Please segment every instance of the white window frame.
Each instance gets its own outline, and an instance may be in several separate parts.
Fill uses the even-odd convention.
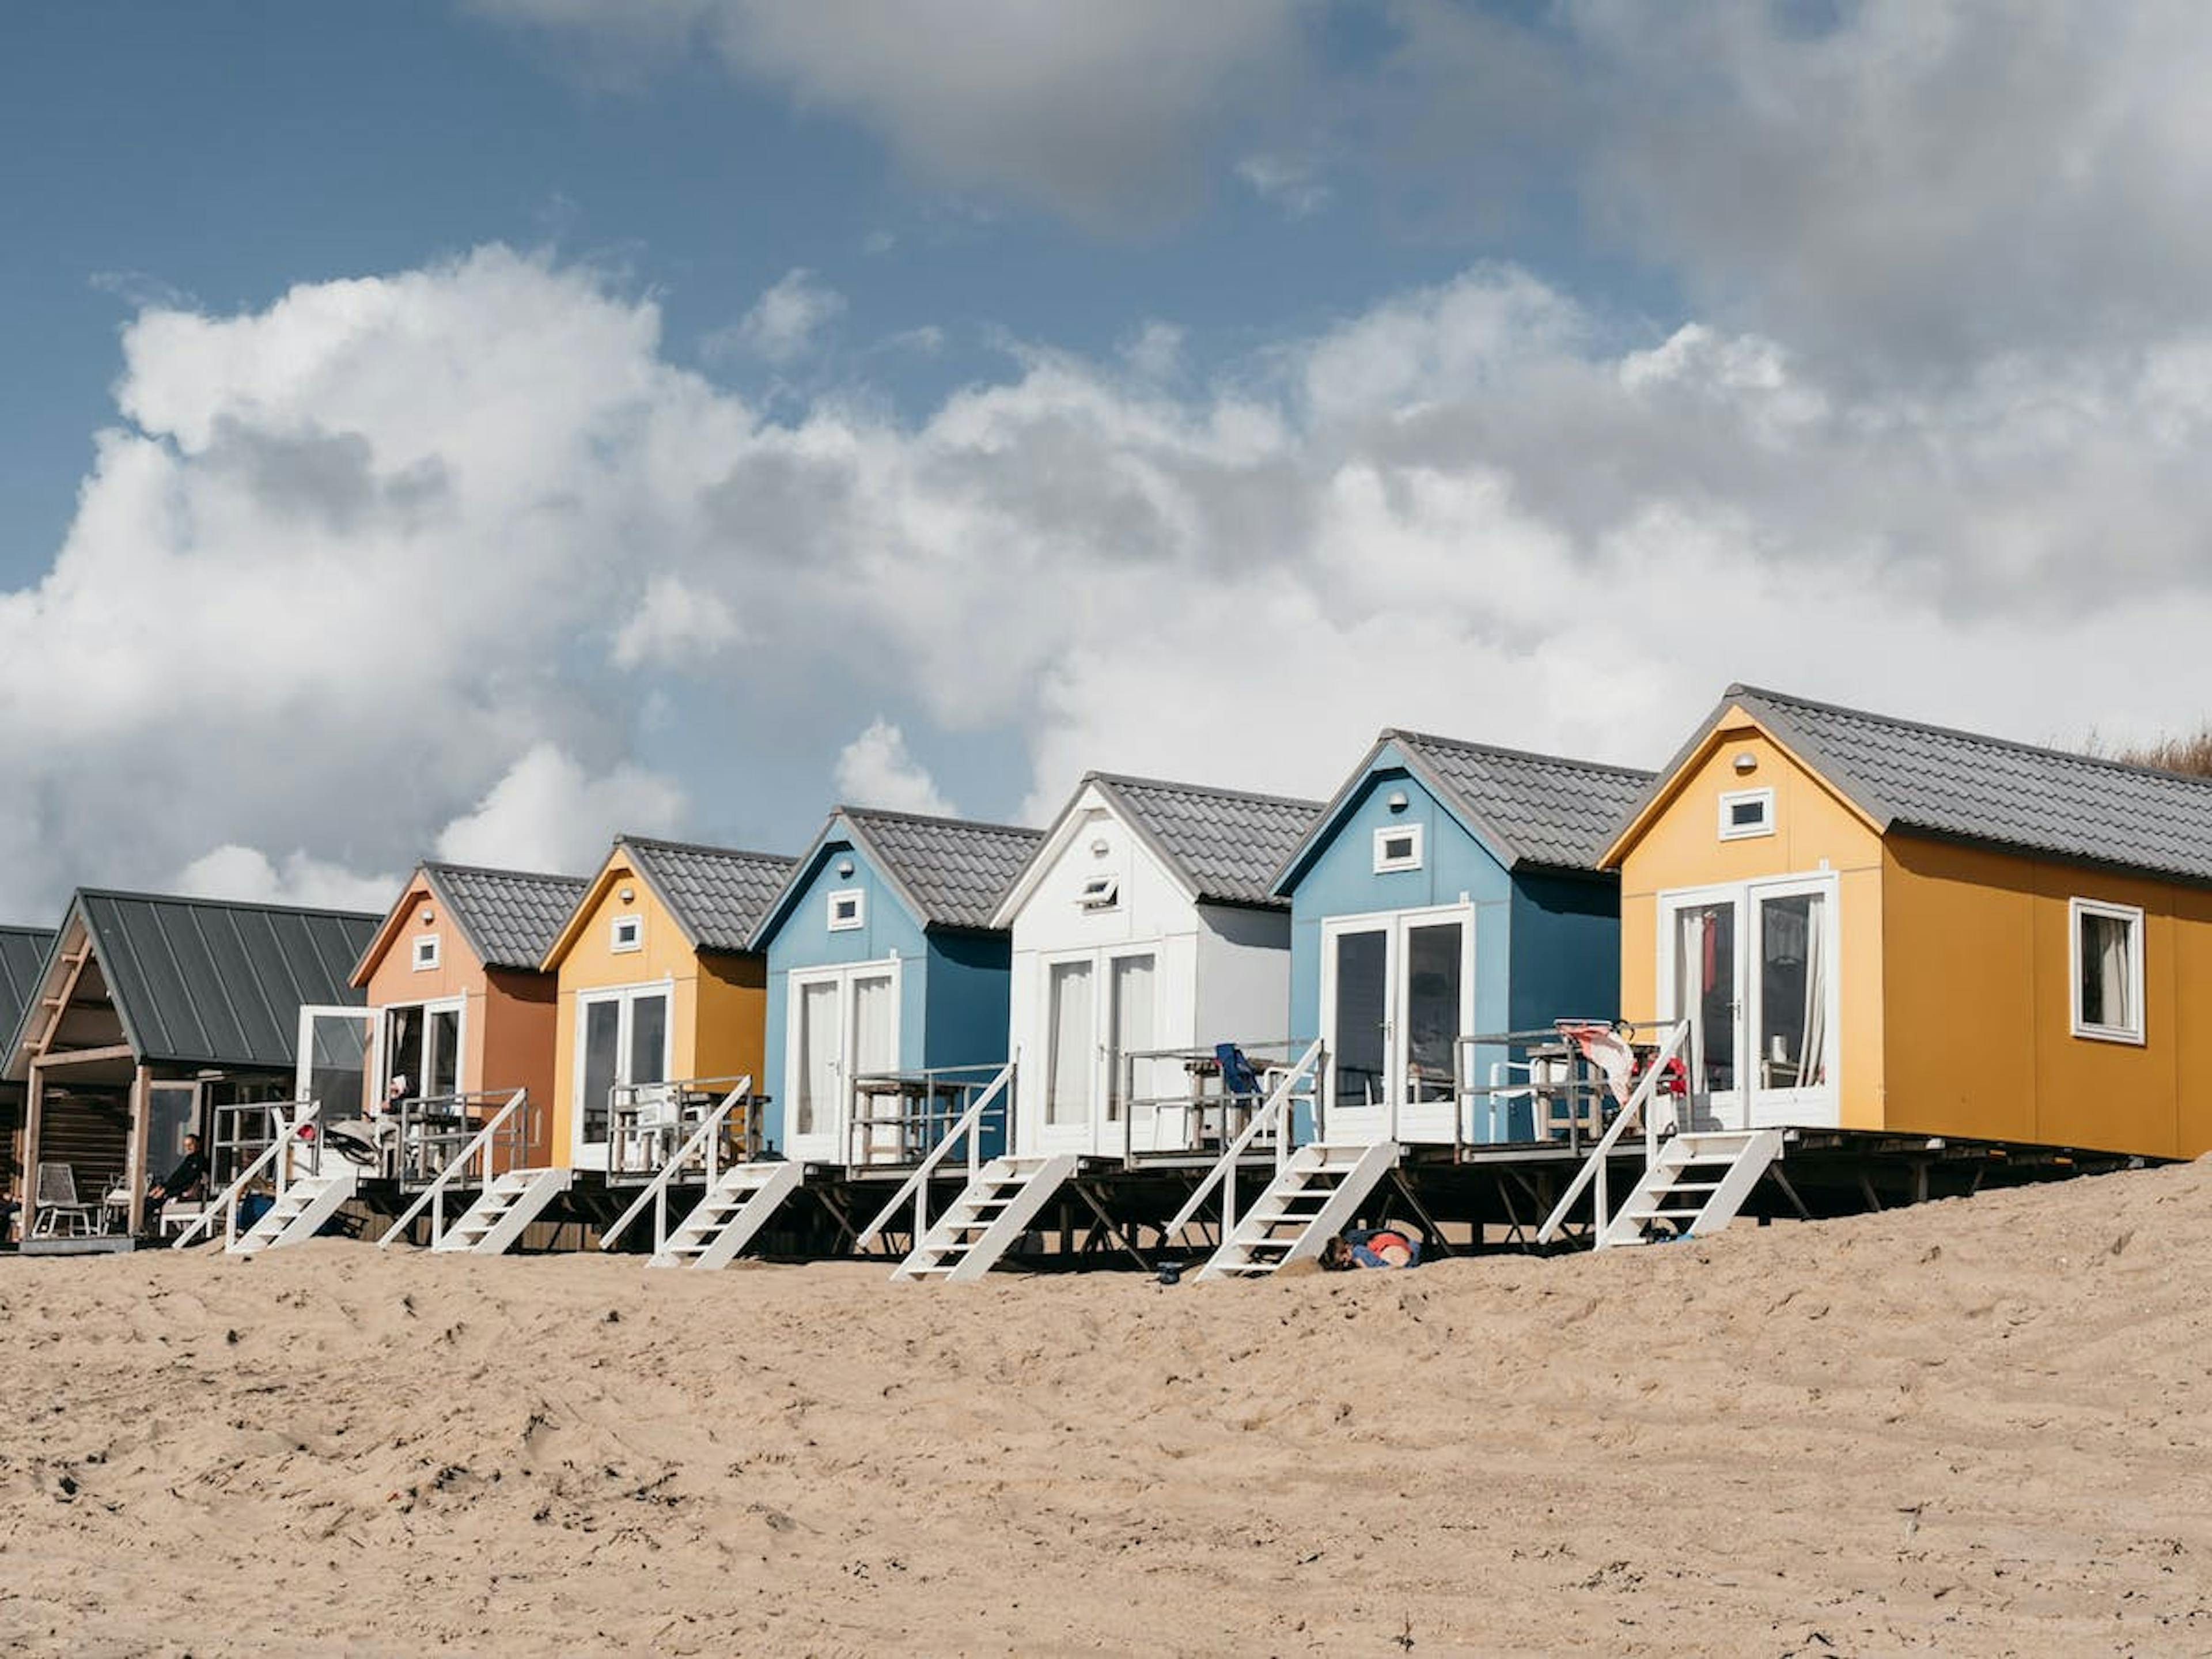
[[[1376,873],[1417,871],[1423,867],[1424,852],[1424,826],[1417,821],[1379,825],[1373,833],[1373,869]],[[1410,840],[1410,851],[1402,856],[1393,856],[1385,852],[1388,841],[1406,837]]]
[[[830,890],[827,896],[827,932],[859,931],[866,926],[865,890],[857,886]],[[852,914],[843,918],[839,915],[841,902],[850,900]]]
[[[611,954],[623,954],[641,952],[644,945],[642,914],[617,915],[611,919],[609,950]],[[630,936],[625,941],[624,930],[626,927],[631,930]]]
[[[1724,791],[1718,795],[1717,823],[1718,838],[1723,842],[1774,836],[1777,832],[1775,793],[1771,786],[1755,788]],[[1757,802],[1763,808],[1758,823],[1741,825],[1735,821],[1734,808],[1745,802]]]
[[[2071,1034],[2076,1038],[2143,1046],[2146,1042],[2145,913],[2142,908],[2074,896],[2069,903],[2068,997]],[[2089,915],[2123,921],[2130,925],[2128,965],[2132,1021],[2126,1026],[2093,1024],[2084,1021],[2081,1010],[2081,923]]]
[[[1079,890],[1077,900],[1079,908],[1087,912],[1108,911],[1119,908],[1120,885],[1118,874],[1096,874],[1085,878]]]
[[[441,935],[433,933],[413,936],[410,946],[410,968],[413,972],[434,971],[441,966]]]

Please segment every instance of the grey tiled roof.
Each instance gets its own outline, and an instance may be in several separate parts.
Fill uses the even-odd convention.
[[[1730,688],[1716,715],[1738,705],[1770,726],[1775,735],[1881,825],[2203,881],[2212,880],[2212,780],[2080,756],[1804,700],[1740,684]]]
[[[1389,729],[1379,742],[1395,742],[1433,788],[1440,787],[1449,805],[1482,835],[1508,868],[1527,865],[1577,870],[1594,869],[1621,819],[1651,782],[1650,772],[1504,749],[1416,732]]]
[[[860,808],[840,808],[838,815],[853,829],[881,872],[905,894],[921,925],[988,931],[1000,900],[1042,840],[1042,832],[1031,829]]]
[[[423,872],[482,963],[487,968],[536,969],[591,884],[586,878],[434,863],[422,866]]]
[[[1270,891],[1274,874],[1312,827],[1322,809],[1322,803],[1107,774],[1092,774],[1087,780],[1108,792],[1148,844],[1181,873],[1202,901],[1280,907],[1285,902]]]
[[[300,1007],[307,1004],[361,1006],[363,995],[349,983],[350,973],[385,919],[373,915],[81,889],[72,902],[70,917],[82,916],[127,1039],[141,1063],[286,1070],[294,1062]],[[58,985],[60,961],[52,947],[40,970],[40,983]],[[21,1071],[21,1042],[8,1062],[11,1074]]]
[[[792,873],[796,860],[786,856],[623,836],[618,840],[697,949],[732,952],[751,950],[751,940]]]

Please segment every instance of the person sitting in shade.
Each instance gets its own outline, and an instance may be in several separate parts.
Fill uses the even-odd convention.
[[[1321,1265],[1327,1271],[1342,1271],[1360,1268],[1401,1269],[1416,1265],[1419,1259],[1419,1243],[1405,1234],[1392,1229],[1351,1229],[1328,1241],[1322,1252]]]
[[[187,1133],[184,1139],[184,1154],[176,1165],[158,1182],[148,1189],[145,1223],[148,1232],[158,1232],[162,1207],[171,1201],[187,1201],[200,1196],[209,1170],[198,1133]]]

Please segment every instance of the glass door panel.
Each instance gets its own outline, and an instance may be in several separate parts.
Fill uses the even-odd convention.
[[[583,1055],[580,1069],[580,1140],[584,1145],[603,1146],[607,1139],[610,1095],[619,1081],[621,1003],[613,1000],[599,1000],[584,1004]]]
[[[1387,1044],[1389,936],[1386,928],[1374,928],[1336,933],[1329,947],[1333,981],[1332,1005],[1326,1012],[1334,1106],[1344,1109],[1372,1108],[1384,1103],[1389,1080]]]
[[[897,1070],[896,993],[893,980],[887,972],[857,974],[851,980],[852,1079],[880,1075]],[[897,1122],[877,1121],[866,1127],[863,1155],[869,1159],[900,1160],[907,1151],[905,1129]],[[861,1097],[849,1085],[840,1103],[857,1107]],[[865,1115],[872,1118],[887,1115],[871,1106]]]
[[[427,1095],[431,1097],[449,1097],[459,1092],[460,1010],[452,1008],[434,1009],[428,1016],[423,1068]]]
[[[1044,1122],[1050,1127],[1083,1126],[1090,1122],[1093,1075],[1097,1060],[1092,1000],[1092,966],[1089,961],[1052,963],[1048,969],[1049,1039]]]
[[[366,1008],[307,1006],[301,1009],[296,1079],[296,1096],[319,1103],[325,1122],[361,1118],[369,1090],[376,1014]]]
[[[1457,921],[1413,925],[1407,929],[1405,1098],[1408,1105],[1454,1100],[1455,1093],[1455,1042],[1461,1029],[1463,999],[1463,927]]]
[[[1818,1088],[1827,1082],[1826,1041],[1826,896],[1804,892],[1759,899],[1759,1021],[1755,1060],[1758,1086],[1762,1091]]]
[[[1737,1019],[1736,905],[1731,899],[1684,906],[1674,912],[1674,963],[1675,1016],[1691,1021],[1687,1066],[1695,1094],[1732,1097],[1737,1089]]]

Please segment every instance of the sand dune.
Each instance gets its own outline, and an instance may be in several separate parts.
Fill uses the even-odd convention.
[[[994,1279],[978,1287],[892,1287],[874,1266],[748,1267],[697,1279],[596,1256],[469,1263],[331,1242],[246,1263],[203,1255],[0,1262],[9,1432],[0,1445],[0,1643],[76,1653],[295,1651],[1073,1652],[2066,1651],[2212,1649],[2212,1170],[2194,1165],[1607,1257],[1446,1262],[1414,1273],[1164,1288],[1137,1276]]]

